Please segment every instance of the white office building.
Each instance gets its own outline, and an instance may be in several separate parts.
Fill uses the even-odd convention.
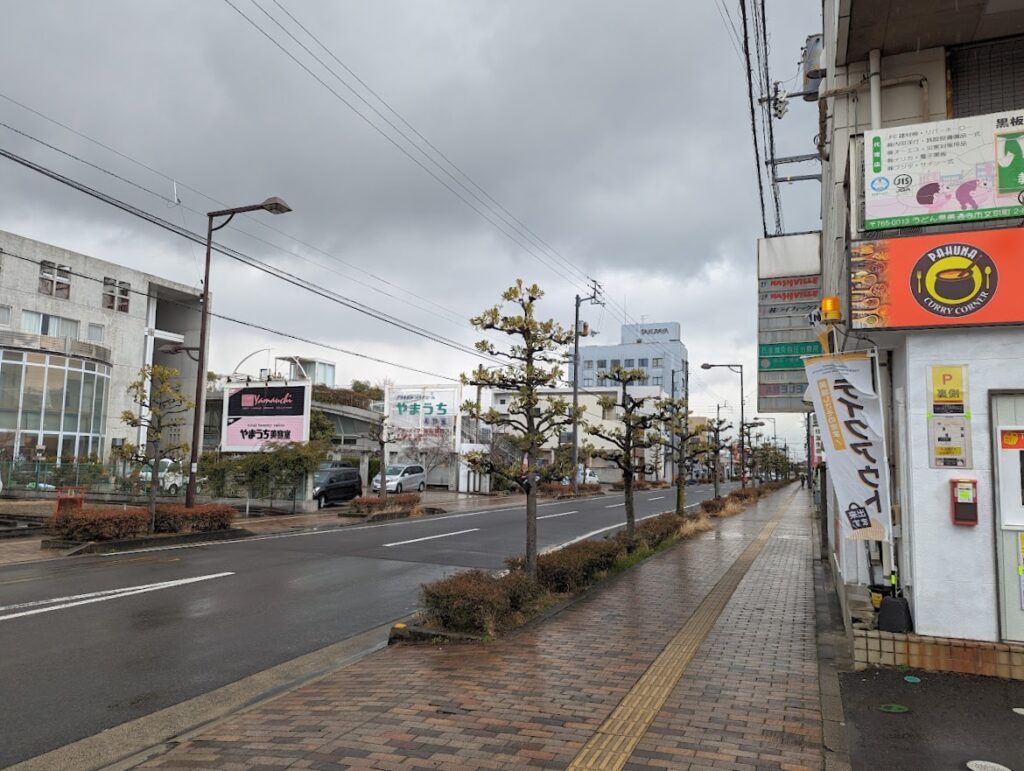
[[[635,385],[640,386],[660,387],[667,395],[673,394],[673,379],[675,383],[675,395],[681,398],[685,390],[685,364],[687,360],[687,350],[680,340],[680,324],[676,322],[654,322],[638,324],[626,324],[621,327],[621,342],[617,344],[601,345],[580,345],[580,371],[579,384],[581,388],[592,388],[610,385],[610,381],[600,375],[619,365],[627,369],[643,369],[647,374],[647,378]],[[570,383],[573,378],[573,368],[570,362],[568,377]]]
[[[184,390],[191,395],[197,366],[185,353],[170,355],[157,350],[164,342],[192,346],[198,345],[201,303],[196,289],[105,261],[0,231],[0,463],[18,458],[68,461],[93,457],[106,461],[113,443],[142,443],[144,436],[120,422],[123,409],[137,410],[126,389],[146,363],[173,366],[181,372]],[[180,430],[182,437],[168,437],[172,441],[191,439],[191,417]]]

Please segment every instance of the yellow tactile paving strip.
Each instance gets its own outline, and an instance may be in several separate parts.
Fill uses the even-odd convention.
[[[583,747],[568,767],[569,771],[618,771],[624,767],[719,617],[741,581],[773,533],[782,515],[780,511],[762,530],[737,559],[619,704]]]

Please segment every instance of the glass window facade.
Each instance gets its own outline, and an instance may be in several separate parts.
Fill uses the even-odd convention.
[[[106,412],[109,395],[110,366],[63,356],[1,350],[0,355],[0,461],[15,458],[30,459],[38,457],[67,460],[92,456],[103,457]]]

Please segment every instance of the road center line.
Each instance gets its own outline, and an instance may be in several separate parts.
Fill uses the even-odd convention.
[[[7,620],[109,600],[170,588],[233,575],[233,571],[208,575],[111,590],[97,592],[80,595],[35,601],[0,607],[0,612],[22,608],[31,608],[0,616],[0,621]]]
[[[606,505],[605,508],[612,508],[621,507],[625,506],[625,502],[621,502],[623,503],[612,504],[610,505]]]
[[[419,538],[402,541],[383,544],[383,546],[388,547],[399,546],[419,542],[458,535],[478,531],[480,528],[472,528],[464,530]]]
[[[536,519],[541,520],[552,518],[560,517],[572,514],[578,513],[578,511],[570,511],[559,513],[552,514],[541,516]]]
[[[665,498],[665,496],[656,496],[658,497],[653,497],[646,499],[652,501],[657,500],[661,500]]]

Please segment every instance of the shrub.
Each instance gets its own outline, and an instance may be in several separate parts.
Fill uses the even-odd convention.
[[[48,521],[48,527],[59,537],[75,541],[99,541],[129,538],[148,532],[149,516],[144,508],[110,508],[58,513]]]
[[[541,496],[546,497],[568,497],[572,496],[573,492],[571,485],[564,485],[559,482],[543,482],[538,487],[538,491]],[[579,493],[584,494],[589,494],[600,493],[602,490],[601,485],[596,483],[580,483],[577,487]]]
[[[554,593],[566,593],[576,591],[590,584],[598,574],[609,569],[623,552],[623,545],[613,538],[601,541],[582,541],[538,557],[538,581],[543,588]]]
[[[471,570],[458,573],[423,586],[421,593],[422,606],[432,619],[447,630],[466,633],[493,635],[511,622],[512,604],[509,590],[514,582],[507,583],[481,570]],[[523,587],[520,583],[516,597],[521,601]]]
[[[417,493],[402,493],[388,496],[384,499],[377,496],[363,496],[353,499],[352,505],[356,512],[369,514],[384,511],[412,510],[421,502],[421,496]]]
[[[156,506],[155,533],[191,533],[208,532],[229,529],[238,512],[235,508],[227,505],[214,503],[198,505],[190,509],[181,504],[165,504]]]
[[[656,517],[639,522],[636,528],[637,538],[650,548],[654,548],[670,538],[677,535],[683,520],[673,512],[667,512]]]
[[[715,515],[722,511],[725,506],[725,499],[719,497],[706,500],[701,502],[700,507],[702,511],[708,514]]]
[[[512,571],[500,579],[508,597],[511,612],[521,612],[528,603],[537,598],[541,592],[541,588],[537,581],[530,579],[524,572]]]
[[[755,488],[740,488],[729,493],[728,498],[744,503],[755,500],[760,496]]]

